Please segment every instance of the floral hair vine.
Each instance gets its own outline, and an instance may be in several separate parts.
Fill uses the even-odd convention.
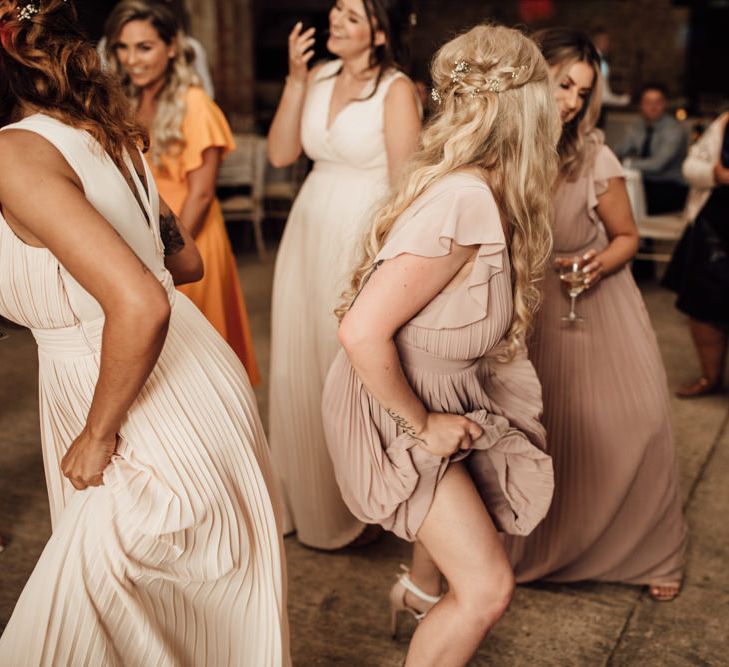
[[[40,8],[38,3],[34,2],[30,2],[19,10],[18,16],[19,20],[24,21],[30,21],[34,15],[40,14]],[[63,0],[65,4],[69,0]]]
[[[464,79],[465,75],[471,72],[471,67],[469,62],[464,60],[460,60],[455,62],[450,74],[451,85],[459,83]],[[486,91],[496,93],[502,92],[502,80],[499,78],[490,78],[486,80]],[[436,88],[431,89],[431,98],[436,104],[441,104],[443,100],[443,92]],[[509,75],[512,80],[517,79],[522,73],[528,69],[527,65],[522,65],[513,69]],[[470,91],[469,96],[474,97],[479,96],[483,89],[476,87]]]

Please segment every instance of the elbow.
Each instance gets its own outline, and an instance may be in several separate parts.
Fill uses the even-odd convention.
[[[301,149],[292,151],[287,149],[286,145],[280,146],[281,142],[273,141],[269,135],[266,148],[268,160],[272,167],[277,168],[284,168],[293,165],[301,154]]]
[[[155,281],[157,285],[146,290],[141,294],[136,294],[125,298],[117,309],[118,317],[133,325],[136,333],[142,338],[151,341],[157,340],[160,336],[165,337],[171,316],[171,306],[166,292],[160,283]]]
[[[268,158],[270,163],[272,167],[277,168],[284,168],[292,165],[296,160],[297,156],[292,159],[288,156],[280,154],[269,149],[268,152]]]
[[[364,339],[363,332],[356,327],[346,315],[340,324],[337,334],[339,342],[350,358]]]

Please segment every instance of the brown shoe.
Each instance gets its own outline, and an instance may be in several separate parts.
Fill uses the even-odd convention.
[[[724,389],[721,380],[718,380],[712,383],[705,377],[698,378],[698,380],[691,384],[681,388],[676,391],[676,396],[683,399],[692,398],[696,398],[708,395],[722,393]]]

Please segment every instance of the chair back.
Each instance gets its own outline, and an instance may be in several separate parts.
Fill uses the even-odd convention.
[[[263,200],[265,185],[266,159],[266,139],[254,134],[235,134],[234,139],[236,148],[225,156],[221,164],[217,181],[219,187],[233,188],[246,186],[250,188],[253,200]]]

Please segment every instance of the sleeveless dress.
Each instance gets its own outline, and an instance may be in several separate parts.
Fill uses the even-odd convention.
[[[376,204],[387,193],[388,169],[384,133],[384,100],[391,83],[404,74],[393,72],[385,75],[372,99],[349,103],[326,129],[333,88],[341,61],[333,61],[322,67],[308,92],[302,116],[301,137],[305,152],[315,163],[292,208],[277,256],[273,287],[269,425],[271,449],[276,472],[281,476],[291,528],[296,528],[299,541],[314,548],[331,549],[342,547],[358,536],[365,526],[346,509],[337,487],[325,443],[321,419],[321,395],[326,374],[338,350],[337,321],[333,312],[356,264],[360,244]]]
[[[204,277],[199,281],[178,287],[201,311],[234,350],[244,365],[252,384],[256,385],[260,380],[260,374],[255,357],[248,316],[235,261],[219,202],[215,198],[195,239],[204,264]],[[187,175],[202,166],[204,150],[212,147],[221,148],[224,154],[234,149],[235,145],[229,126],[222,112],[201,88],[190,87],[185,97],[186,109],[182,127],[185,144],[179,155],[163,155],[160,167],[150,161],[149,165],[161,196],[175,214],[179,216],[189,193]]]
[[[546,514],[553,491],[552,463],[543,450],[545,434],[539,419],[542,407],[540,386],[534,370],[523,351],[510,361],[505,359],[505,336],[511,324],[513,308],[509,256],[496,203],[487,185],[475,176],[459,173],[444,176],[428,188],[399,218],[375,261],[386,261],[404,253],[428,257],[447,256],[452,242],[480,247],[470,275],[455,288],[446,288],[399,330],[395,340],[400,360],[409,383],[428,411],[464,415],[481,425],[484,432],[468,452],[460,452],[448,459],[434,456],[398,426],[360,381],[344,350],[340,350],[326,380],[322,406],[327,443],[342,494],[351,512],[364,522],[379,523],[405,540],[414,540],[431,505],[436,487],[452,461],[463,460],[498,530],[527,535]]]
[[[529,347],[544,392],[544,422],[547,432],[547,449],[555,464],[555,496],[547,518],[527,539],[509,538],[506,545],[520,582],[542,579],[557,581],[599,580],[639,584],[669,582],[681,578],[686,531],[682,513],[665,371],[649,317],[628,265],[601,281],[577,299],[576,310],[585,320],[573,325],[560,320],[569,311],[569,299],[556,273],[550,270],[543,281],[544,299]],[[582,255],[591,248],[601,251],[610,243],[596,211],[599,196],[607,189],[609,178],[622,177],[623,169],[610,149],[601,145],[592,164],[574,181],[562,181],[555,196],[554,252],[556,256]]]
[[[104,485],[77,492],[60,471],[62,455],[83,428],[98,376],[104,317],[99,303],[80,286],[49,250],[23,244],[0,215],[0,315],[31,329],[39,347],[41,433],[53,533],[21,595],[0,642],[0,663],[5,667],[72,665],[136,666],[147,665],[289,665],[284,560],[271,492],[273,478],[267,447],[250,384],[237,357],[193,304],[175,289],[165,267],[159,229],[159,198],[149,171],[145,171],[150,195],[136,179],[144,214],[118,168],[90,135],[39,113],[7,127],[38,133],[56,147],[79,176],[89,202],[104,216],[166,289],[172,308],[168,334],[158,362],[122,424],[118,449],[104,473]]]

